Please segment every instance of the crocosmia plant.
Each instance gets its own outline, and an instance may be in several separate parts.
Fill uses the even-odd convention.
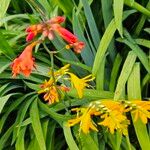
[[[93,0],[22,0],[18,1],[10,0],[2,0],[0,7],[0,107],[0,150],[150,150],[150,56],[150,41],[149,37],[150,31],[150,0],[103,0],[99,1]]]

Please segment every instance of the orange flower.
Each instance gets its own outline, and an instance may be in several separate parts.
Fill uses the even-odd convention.
[[[60,16],[58,16],[53,18],[52,18],[46,22],[42,23],[29,26],[26,30],[26,31],[28,34],[26,38],[27,43],[28,42],[34,39],[38,33],[41,33],[45,36],[43,37],[48,37],[51,41],[53,38],[53,33],[51,29],[51,25],[54,24],[59,24],[65,21],[65,18]]]
[[[59,102],[59,95],[55,86],[50,86],[52,87],[49,87],[47,91],[44,95],[44,99],[46,102],[47,100],[49,104],[56,103],[54,102]]]
[[[81,50],[85,47],[85,43],[80,41],[81,42],[77,42],[70,44],[66,45],[66,49],[68,49],[73,48],[76,53],[81,53]]]
[[[23,73],[27,78],[30,75],[33,68],[34,66],[35,68],[34,62],[34,58],[32,56],[32,50],[34,46],[38,43],[39,43],[39,41],[35,41],[37,42],[34,42],[26,47],[20,56],[13,61],[11,65],[13,77],[16,77],[19,73]]]
[[[65,21],[65,18],[61,16],[58,16],[54,17],[47,21],[39,24],[29,26],[26,30],[26,31],[28,34],[26,38],[27,43],[28,42],[34,39],[38,33],[41,33],[45,39],[47,37],[50,39],[48,40],[53,40],[54,38],[54,32],[58,33],[58,35],[62,37],[65,41],[69,43],[69,48],[73,48],[76,53],[80,53],[82,49],[83,49],[85,45],[84,42],[79,41],[77,37],[78,36],[76,36],[72,33],[66,29],[61,26],[60,24]]]
[[[32,25],[27,28],[26,31],[28,34],[26,38],[27,43],[28,42],[34,39],[34,38],[37,34],[42,32],[44,25],[45,24],[39,24],[35,25]]]
[[[44,97],[43,97],[46,102],[47,100],[49,104],[51,104],[55,102],[58,102],[59,100],[59,96],[56,88],[54,84],[54,80],[52,78],[50,79],[49,80],[44,82],[41,86],[42,89],[39,91],[38,90],[38,94],[44,93]]]
[[[52,29],[58,33],[64,40],[71,44],[72,43],[74,43],[78,41],[77,37],[69,31],[66,29],[62,27],[58,24],[54,24],[53,26],[52,24]]]
[[[62,91],[66,92],[70,91],[70,88],[65,86],[57,86],[58,89]]]
[[[65,17],[59,16],[55,16],[57,17],[54,17],[47,21],[47,23],[52,24],[59,24],[65,21]]]

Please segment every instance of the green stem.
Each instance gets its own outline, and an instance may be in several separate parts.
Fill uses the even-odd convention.
[[[46,51],[51,55],[51,53],[55,54],[59,53],[65,49],[65,47],[64,47],[61,49],[57,51],[50,51],[44,43],[43,44],[43,45]]]
[[[56,83],[54,73],[54,54],[58,52],[54,51],[50,51],[44,43],[43,44],[43,45],[45,49],[48,53],[50,55],[51,63],[51,72],[52,78],[54,82],[54,86]]]
[[[145,8],[141,5],[136,2],[135,1],[132,5],[130,2],[130,0],[125,0],[124,3],[130,7],[135,9],[147,16],[150,17],[150,11],[149,10]]]
[[[54,85],[57,85],[56,84],[54,73],[54,58],[53,53],[50,53],[51,63],[51,70],[52,80],[54,81]],[[55,87],[56,87],[57,86],[55,86]]]

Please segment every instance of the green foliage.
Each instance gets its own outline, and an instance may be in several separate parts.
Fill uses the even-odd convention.
[[[98,127],[99,132],[92,131],[86,135],[81,131],[79,131],[79,125],[72,128],[67,126],[67,120],[74,116],[70,109],[75,107],[86,106],[89,102],[101,99],[110,99],[119,100],[123,99],[132,100],[138,99],[139,100],[145,99],[149,102],[150,76],[150,42],[149,38],[150,30],[149,26],[150,14],[150,0],[144,0],[139,1],[135,0],[102,0],[100,1],[94,0],[5,0],[0,0],[0,149],[33,150],[60,150],[65,149],[76,150],[80,149],[87,150],[102,150],[106,149],[121,150],[129,150],[141,149],[146,150],[150,145],[150,134],[148,130],[150,123],[148,122],[147,126],[143,124],[141,120],[134,122],[133,114],[127,116],[132,120],[128,130],[128,136],[122,136],[117,131],[113,135],[100,126]],[[65,16],[67,21],[62,25],[66,28],[71,30],[79,39],[85,43],[85,47],[81,54],[76,54],[71,50],[62,50],[67,44],[58,36],[52,41],[47,40],[35,48],[34,56],[36,63],[36,68],[28,78],[22,75],[12,78],[10,66],[12,62],[22,51],[27,44],[25,40],[26,33],[25,32],[26,27],[47,20],[54,16]],[[49,105],[45,102],[42,96],[38,94],[42,83],[49,79],[50,66],[57,70],[62,66],[67,63],[71,64],[71,71],[82,78],[84,76],[91,73],[96,77],[95,81],[91,82],[92,88],[83,90],[83,98],[79,99],[75,88],[66,93],[62,93],[62,100],[57,103]],[[47,46],[50,50],[61,51],[58,53],[54,54],[54,64],[47,50]],[[68,85],[71,83],[65,81]]]

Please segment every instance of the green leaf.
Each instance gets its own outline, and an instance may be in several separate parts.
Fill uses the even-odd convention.
[[[92,74],[96,76],[98,70],[101,66],[102,61],[104,56],[111,41],[113,37],[116,30],[115,23],[114,19],[112,19],[112,20],[109,24],[105,31],[104,35],[103,35],[101,40],[99,44],[99,45],[95,58],[92,71],[94,73]],[[124,20],[131,14],[135,13],[135,11],[133,10],[129,10],[131,11],[127,11],[123,13],[123,20]]]
[[[91,10],[90,5],[89,5],[87,0],[82,0],[82,3],[83,5],[86,18],[88,24],[91,34],[95,47],[97,48],[100,40],[99,32],[96,25],[93,15]]]
[[[83,93],[84,98],[97,99],[109,99],[113,98],[114,94],[113,92],[107,91],[102,91],[89,89],[85,89],[84,88]],[[67,91],[67,95],[69,95],[69,96],[77,98],[78,96],[76,89],[71,89],[68,93]]]
[[[144,46],[148,48],[150,48],[150,40],[142,39],[135,39],[135,40],[138,45]]]
[[[8,94],[8,95],[1,97],[0,98],[0,114],[4,106],[10,97],[11,95],[12,97],[12,94]]]
[[[34,91],[39,91],[41,89],[39,84],[34,84],[30,82],[24,81],[25,84],[31,89],[36,90]]]
[[[70,150],[79,150],[79,149],[74,140],[71,132],[71,129],[68,127],[66,122],[64,122],[63,125],[63,129],[65,138]]]
[[[32,1],[34,0],[26,0],[29,4],[33,10],[34,12],[36,10],[35,14],[37,11],[41,16],[42,20],[45,21],[47,20],[46,15],[45,17],[46,12],[43,6],[36,0]]]
[[[44,138],[46,142],[48,128],[49,120],[50,119],[43,119],[41,123],[44,137]]]
[[[134,40],[125,29],[124,31],[124,35],[128,38],[126,39],[121,39],[121,43],[122,42],[128,45],[138,57],[147,71],[148,71],[149,74],[150,72],[150,68],[148,58],[141,48],[138,46]]]
[[[138,3],[134,1],[133,3],[129,2],[132,0],[124,0],[124,4],[128,5],[128,6],[137,10],[147,16],[150,17],[150,11],[143,6]]]
[[[6,58],[7,56],[10,60],[15,57],[15,54],[13,50],[10,46],[1,32],[0,33],[0,50],[5,56],[6,54]]]
[[[94,60],[94,56],[90,47],[84,35],[84,32],[79,21],[78,17],[74,12],[73,15],[73,29],[74,33],[78,36],[79,39],[85,43],[85,47],[82,51],[81,54],[82,58],[86,65],[91,66],[92,66]]]
[[[63,62],[69,63],[69,64],[77,66],[81,68],[90,72],[91,72],[92,68],[86,65],[79,62],[69,60],[61,58],[57,56],[55,57]]]
[[[38,142],[35,136],[33,136],[31,141],[30,139],[30,144],[29,142],[27,150],[34,150],[36,147],[36,150],[41,150],[39,146]],[[32,135],[32,130],[31,133]]]
[[[41,110],[47,114],[55,120],[61,125],[63,121],[67,120],[70,118],[67,116],[56,113],[53,109],[52,111],[52,108],[49,108],[45,103],[44,105],[41,101],[40,103],[40,99],[38,102],[39,104],[39,108],[40,106]]]
[[[141,94],[140,77],[140,64],[138,63],[137,62],[134,66],[134,67],[131,74],[130,74],[127,86],[128,95],[128,99],[131,100],[138,100],[136,99],[140,100],[141,98]],[[139,142],[142,149],[145,150],[149,147],[150,147],[150,140],[147,130],[146,125],[144,125],[142,121],[139,119],[135,122],[133,122],[133,123],[137,137]],[[134,117],[131,111],[132,120],[134,121]]]
[[[118,131],[116,131],[116,150],[120,150],[121,143],[122,139],[122,134]]]
[[[7,22],[16,18],[27,19],[29,19],[29,16],[26,14],[17,14],[13,15],[11,14],[10,16],[2,17],[4,18],[0,19],[0,23],[7,23]],[[3,0],[0,0],[1,1]]]
[[[8,130],[7,128],[7,130],[4,134],[0,139],[0,149],[2,150],[4,148],[5,144],[9,138],[13,130],[14,126],[13,124]]]
[[[26,127],[25,127],[21,129],[18,136],[15,146],[15,149],[18,150],[25,150],[25,142],[24,144],[25,140],[24,137],[25,135]]]
[[[0,61],[1,64],[0,67],[0,74],[9,67],[11,63],[10,62],[10,61],[6,62],[2,63],[4,62],[1,63]],[[4,66],[1,67],[2,64]]]
[[[112,10],[113,12],[112,7],[112,1],[108,0],[101,0],[102,10],[102,12],[104,23],[105,28],[107,28],[108,24],[109,24],[113,17],[113,15]]]
[[[52,4],[53,3],[47,0],[38,0],[38,2],[42,5],[45,10],[47,16],[49,19],[51,12],[52,14],[52,5],[51,7]]]
[[[15,130],[14,128],[13,132],[12,145],[14,143],[16,139],[19,134],[21,127],[22,126],[20,126],[24,119],[26,113],[30,105],[35,98],[35,96],[31,97],[29,100],[25,99],[27,100],[23,103],[22,104],[18,112],[18,113],[15,123]]]
[[[98,48],[95,58],[93,66],[93,70],[92,71],[95,76],[96,76],[97,72],[100,67],[103,60],[104,56],[106,52],[110,42],[111,42],[112,38],[113,37],[116,30],[114,18],[110,23],[105,31],[104,35],[103,35]]]
[[[37,98],[32,104],[31,108],[30,109],[30,115],[32,123],[32,128],[33,126],[34,133],[38,142],[39,146],[41,150],[46,150],[46,147],[44,138],[42,129],[40,121],[39,112],[37,102]]]
[[[134,0],[129,0],[130,5],[132,6],[134,4]]]
[[[66,16],[71,20],[72,16],[73,5],[72,1],[68,0],[53,0],[55,4],[59,7],[61,8],[59,9],[62,9]]]
[[[137,26],[136,27],[134,32],[136,36],[139,36],[140,33],[143,29],[145,23],[147,19],[147,15],[146,17],[143,13],[142,15]],[[147,4],[146,8],[150,10],[150,1],[148,1]]]
[[[124,64],[119,77],[118,79],[117,86],[115,91],[114,100],[119,100],[121,97],[123,90],[125,87],[125,85],[131,72],[133,67],[136,60],[136,54],[135,56],[134,52],[131,51],[129,52]]]
[[[47,132],[47,137],[46,142],[47,150],[51,150],[54,149],[55,141],[54,143],[55,136],[56,122],[50,120],[49,123],[48,129]]]
[[[11,0],[0,0],[0,11],[1,9],[0,14],[0,19],[2,19],[5,15]],[[1,21],[0,23],[0,27],[2,25]]]
[[[5,89],[5,87],[6,89],[8,85],[9,87],[9,83],[5,84],[0,87],[0,96],[3,96],[3,92]]]
[[[22,100],[23,102],[26,98],[26,97],[31,95],[34,93],[30,93],[25,95],[21,97],[20,97],[17,99],[11,104],[10,105],[8,108],[6,114],[5,112],[5,116],[4,114],[0,120],[0,131],[1,131],[6,120],[10,113],[16,109],[20,104],[21,102],[22,104]]]
[[[115,59],[112,70],[111,75],[110,81],[109,88],[110,91],[114,91],[115,88],[118,75],[122,60],[122,58],[119,53],[118,53]]]
[[[8,87],[7,87],[1,91],[0,92],[1,96],[7,95],[6,94],[10,91],[21,87],[18,85],[12,84],[8,84]],[[14,92],[14,94],[15,94],[15,93]]]
[[[118,30],[121,37],[123,37],[122,21],[123,11],[124,0],[114,0],[113,6],[114,14],[115,23],[116,27]]]
[[[149,84],[150,80],[150,74],[148,73],[147,73],[144,78],[143,78],[141,87],[143,91],[144,86],[147,84]]]
[[[98,71],[96,78],[96,90],[102,90],[100,91],[104,90],[105,81],[104,83],[105,79],[106,81],[105,76],[105,66],[106,56],[105,56],[102,62],[102,64]]]
[[[113,13],[111,12],[113,11],[112,8],[112,1],[108,0],[101,0],[102,9],[102,13],[104,22],[105,30],[111,21],[113,17]],[[111,59],[111,62],[115,62],[114,61],[116,54],[115,40],[113,37],[108,48],[108,52]]]
[[[92,138],[90,134],[88,134],[80,133],[80,138],[82,145],[82,149],[85,150],[98,150],[98,146]]]
[[[150,28],[145,28],[144,31],[146,31],[149,35],[150,33]]]

